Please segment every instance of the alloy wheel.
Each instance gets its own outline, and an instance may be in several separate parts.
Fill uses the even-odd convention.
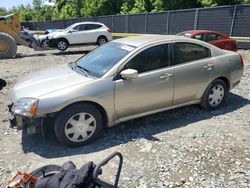
[[[58,47],[60,50],[64,50],[68,47],[67,46],[66,42],[62,41],[61,41],[59,42],[58,43]]]

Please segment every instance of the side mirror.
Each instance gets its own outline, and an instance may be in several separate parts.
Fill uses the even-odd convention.
[[[123,70],[120,74],[123,79],[134,79],[138,78],[138,71],[134,69],[125,69],[127,70]]]
[[[72,30],[69,30],[69,33],[77,32],[79,30],[74,29],[70,29]]]

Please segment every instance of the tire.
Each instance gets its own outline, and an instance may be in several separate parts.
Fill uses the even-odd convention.
[[[204,94],[201,102],[201,106],[206,109],[209,110],[213,110],[219,108],[223,103],[224,102],[227,90],[227,88],[226,84],[223,80],[217,79],[216,79],[209,85]]]
[[[5,33],[1,32],[0,33],[0,59],[4,59],[11,58],[15,56],[17,51],[17,45],[13,37]]]
[[[107,38],[103,36],[99,36],[101,37],[98,37],[97,41],[97,45],[100,46],[108,42]]]
[[[77,104],[65,109],[58,114],[55,120],[55,122],[54,127],[56,136],[60,143],[64,145],[76,147],[74,146],[81,146],[86,144],[92,141],[100,134],[102,130],[103,124],[102,116],[99,110],[94,106],[86,103],[87,104]]]
[[[57,49],[61,51],[65,51],[68,47],[69,45],[67,41],[68,40],[62,39],[58,39],[57,43],[56,44]]]

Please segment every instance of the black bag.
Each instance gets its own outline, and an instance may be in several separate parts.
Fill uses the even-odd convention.
[[[93,171],[95,167],[95,166],[93,162],[89,162],[83,165],[80,169],[76,169],[76,167],[73,162],[70,161],[63,164],[61,172],[45,176],[45,177],[39,179],[35,185],[35,188],[82,188],[91,186],[93,183]]]

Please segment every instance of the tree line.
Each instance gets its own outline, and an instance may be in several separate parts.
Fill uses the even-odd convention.
[[[53,20],[86,17],[99,16],[106,15],[129,14],[133,14],[149,12],[157,12],[171,10],[193,8],[211,7],[216,6],[226,5],[245,4],[250,3],[250,0],[187,0],[189,1],[183,0],[56,0],[55,6],[47,6],[42,4],[42,0],[33,0],[32,4],[17,6],[7,10],[5,7],[0,7],[0,16],[15,12],[19,12],[21,21],[38,21]]]

